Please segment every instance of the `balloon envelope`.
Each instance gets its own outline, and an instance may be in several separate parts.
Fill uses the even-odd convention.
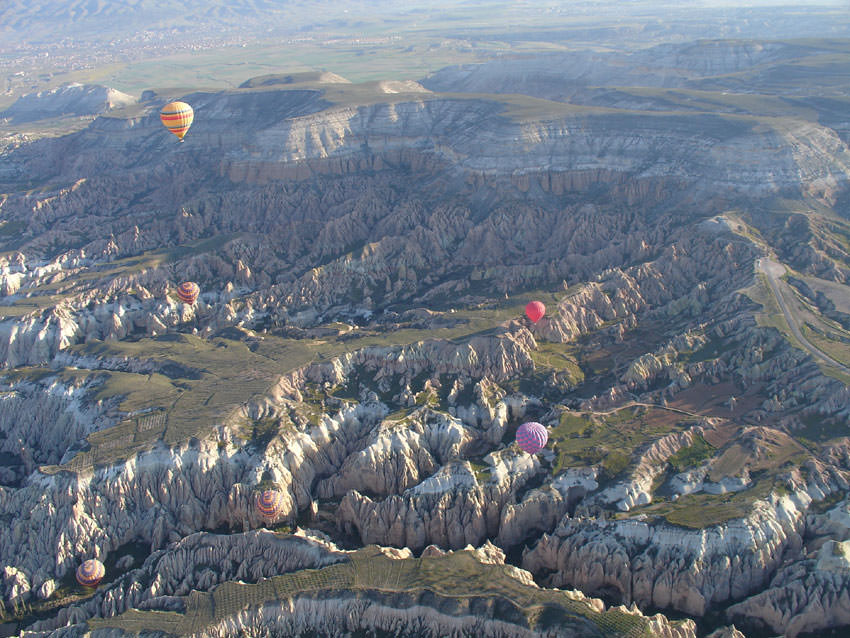
[[[182,141],[193,121],[193,110],[191,106],[184,102],[176,101],[165,105],[161,111],[160,117],[162,122],[167,129]]]
[[[195,303],[200,292],[199,286],[193,282],[182,282],[177,289],[177,297],[183,302],[191,305]]]
[[[284,502],[284,498],[281,492],[273,490],[265,490],[257,495],[257,508],[261,515],[267,518],[272,519],[280,515],[283,509]]]
[[[526,314],[531,321],[535,323],[543,317],[545,313],[545,306],[542,302],[538,301],[532,301],[526,306],[525,310]]]
[[[105,574],[105,567],[101,562],[95,559],[90,559],[83,562],[76,570],[76,580],[82,585],[92,587],[96,586],[103,578]]]
[[[535,454],[541,451],[545,446],[548,440],[548,433],[546,429],[542,424],[535,422],[529,422],[521,425],[518,429],[516,435],[516,441],[520,448],[531,454]]]

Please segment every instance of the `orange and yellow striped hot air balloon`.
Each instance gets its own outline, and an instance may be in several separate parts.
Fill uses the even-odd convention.
[[[102,562],[95,559],[90,559],[83,562],[76,570],[76,579],[81,585],[89,587],[94,587],[98,585],[105,575],[105,568]]]
[[[284,502],[284,497],[281,492],[274,490],[266,490],[257,494],[256,505],[258,510],[263,517],[269,520],[277,518],[283,510]]]
[[[185,102],[176,101],[168,103],[164,106],[160,114],[161,120],[167,129],[176,136],[182,142],[185,135],[193,121],[193,110],[191,106]]]
[[[181,302],[191,305],[194,304],[198,297],[200,290],[198,284],[191,282],[182,282],[177,288],[177,295]]]

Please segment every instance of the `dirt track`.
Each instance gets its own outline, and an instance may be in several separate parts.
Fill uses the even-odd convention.
[[[756,263],[756,268],[766,276],[772,291],[793,335],[807,351],[815,357],[823,360],[846,373],[850,374],[850,368],[829,356],[806,339],[799,328],[796,319],[790,311],[781,292],[777,279],[786,273],[783,265],[766,258],[761,258]]]

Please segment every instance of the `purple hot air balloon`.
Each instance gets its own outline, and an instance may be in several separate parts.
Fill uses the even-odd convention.
[[[193,305],[197,299],[200,292],[199,286],[194,282],[182,282],[177,288],[177,295],[180,301],[189,305]]]
[[[257,508],[261,515],[268,520],[276,519],[281,513],[284,507],[284,497],[281,492],[274,490],[266,490],[257,494],[256,503]]]
[[[517,443],[522,450],[531,454],[539,453],[545,446],[548,440],[548,433],[546,429],[542,424],[535,422],[528,422],[521,425],[518,429],[516,435],[516,439]]]
[[[101,562],[95,559],[90,559],[83,562],[76,570],[76,577],[78,582],[82,585],[89,587],[96,587],[104,577],[105,573],[105,567]]]

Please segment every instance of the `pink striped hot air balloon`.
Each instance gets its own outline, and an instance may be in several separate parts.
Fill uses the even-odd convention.
[[[256,507],[260,514],[268,520],[272,520],[278,517],[283,510],[284,504],[284,496],[281,492],[274,490],[266,490],[257,494]]]
[[[181,302],[191,305],[194,304],[197,299],[200,292],[199,286],[193,282],[182,282],[177,289],[177,295]]]
[[[521,449],[530,454],[536,454],[543,450],[548,440],[548,433],[546,429],[542,424],[535,422],[528,422],[521,425],[518,429],[516,435],[516,442]]]
[[[82,585],[88,587],[96,587],[105,576],[105,567],[101,562],[95,559],[90,559],[83,562],[76,570],[76,580]]]

